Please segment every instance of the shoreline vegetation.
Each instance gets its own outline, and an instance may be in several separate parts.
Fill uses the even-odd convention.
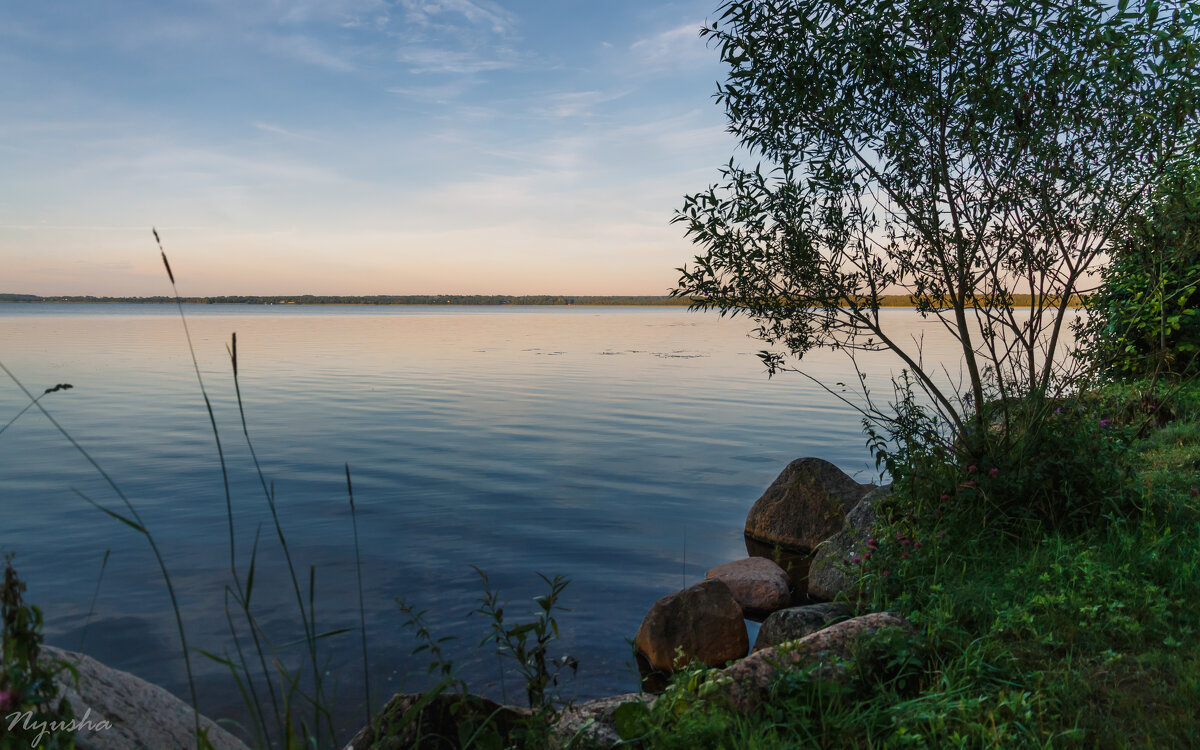
[[[690,297],[648,296],[518,295],[371,295],[361,296],[339,295],[237,295],[184,297],[179,299],[167,296],[136,297],[130,296],[107,297],[85,296],[44,296],[28,294],[0,293],[0,303],[135,304],[171,304],[315,305],[364,305],[387,306],[401,305],[488,306],[632,306],[659,307],[688,307],[699,301]],[[881,295],[877,304],[882,308],[917,308],[919,300],[909,295]],[[1017,308],[1030,307],[1032,295],[1012,294],[1012,305]],[[1080,307],[1083,301],[1077,296],[1067,304],[1071,307]]]

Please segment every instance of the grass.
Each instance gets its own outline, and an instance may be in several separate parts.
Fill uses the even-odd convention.
[[[985,527],[983,502],[949,513],[910,516],[902,492],[871,566],[866,566],[863,583],[875,609],[897,610],[920,628],[916,641],[866,645],[877,652],[857,661],[855,677],[846,684],[824,683],[809,671],[783,672],[768,710],[747,719],[704,697],[704,675],[682,674],[639,726],[628,730],[644,748],[722,747],[1019,748],[1186,748],[1200,746],[1200,652],[1195,648],[1200,627],[1200,469],[1200,384],[1187,383],[1156,392],[1155,401],[1174,412],[1174,421],[1144,429],[1137,417],[1147,389],[1113,386],[1092,395],[1094,409],[1127,415],[1112,439],[1126,441],[1121,460],[1130,514],[1093,517],[1092,523],[1060,530],[1029,524]],[[919,551],[910,542],[925,539]]]

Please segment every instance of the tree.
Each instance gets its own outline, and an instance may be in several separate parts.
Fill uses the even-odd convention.
[[[1113,260],[1104,271],[1104,283],[1088,300],[1089,317],[1079,330],[1087,344],[1087,353],[1101,371],[1111,377],[1193,377],[1200,373],[1200,314],[1195,301],[1200,298],[1200,155],[1192,154],[1173,165],[1155,189],[1149,212],[1131,217],[1125,237],[1114,247]]]
[[[757,0],[725,2],[701,33],[717,47],[730,72],[716,94],[743,149],[762,164],[748,168],[729,161],[720,184],[688,197],[676,218],[703,252],[682,273],[675,295],[693,297],[694,307],[752,316],[767,343],[781,344],[798,358],[814,347],[893,351],[960,436],[973,422],[1001,425],[1002,440],[1019,405],[1040,401],[1059,384],[1069,308],[1132,214],[1145,209],[1147,193],[1173,155],[1196,140],[1200,7],[1197,3],[1026,0]],[[878,294],[910,294],[922,315],[940,321],[961,344],[965,389],[922,364],[919,344],[895,339],[880,319]],[[785,367],[785,355],[763,352],[770,371]],[[1027,306],[1013,301],[1019,293],[1030,294]]]

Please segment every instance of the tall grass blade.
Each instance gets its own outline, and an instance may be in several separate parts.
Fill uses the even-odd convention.
[[[360,614],[360,628],[364,675],[364,696],[366,703],[367,724],[372,722],[372,706],[369,675],[369,663],[367,650],[364,595],[362,580],[362,571],[355,505],[350,471],[347,462],[345,468],[353,531],[357,580]]]
[[[102,580],[110,556],[111,548],[105,549],[105,551],[93,595],[80,639],[78,648],[79,652],[83,652],[84,644],[91,620],[93,616]]]

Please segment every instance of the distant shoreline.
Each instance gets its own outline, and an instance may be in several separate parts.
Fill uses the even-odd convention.
[[[311,305],[353,305],[390,306],[394,305],[547,306],[616,306],[685,307],[691,305],[692,299],[663,296],[616,296],[554,295],[381,295],[359,296],[301,295],[254,296],[249,294],[205,297],[184,297],[177,300],[186,304]],[[48,296],[24,294],[0,293],[0,303],[135,304],[175,304],[177,298],[164,296],[142,297]],[[911,308],[916,306],[909,295],[884,295],[879,298],[879,307]],[[1029,306],[1029,295],[1014,295],[1014,307]],[[1078,306],[1079,300],[1072,300],[1071,306]]]

